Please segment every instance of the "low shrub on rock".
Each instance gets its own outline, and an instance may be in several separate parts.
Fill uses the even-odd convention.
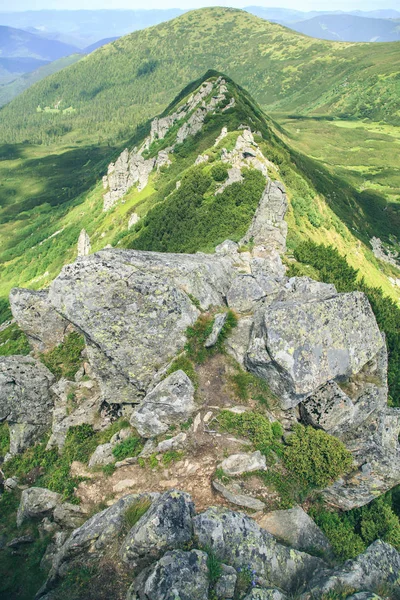
[[[332,483],[341,476],[349,472],[353,462],[351,454],[340,440],[320,430],[298,424],[294,428],[294,433],[287,438],[287,446],[284,451],[284,458],[285,466],[311,487],[322,488]]]

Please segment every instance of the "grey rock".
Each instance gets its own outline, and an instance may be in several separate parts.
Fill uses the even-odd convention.
[[[87,233],[85,229],[82,229],[79,236],[78,241],[77,247],[78,257],[86,256],[90,254],[91,247],[89,235]]]
[[[53,517],[54,521],[62,527],[70,529],[75,529],[81,526],[85,520],[86,516],[82,509],[78,506],[70,503],[64,503],[56,506],[53,513]]]
[[[241,507],[256,511],[260,511],[265,508],[265,504],[261,501],[248,495],[241,494],[239,486],[232,484],[229,487],[224,485],[221,482],[213,480],[212,484],[213,488],[219,492],[225,498],[231,503]]]
[[[197,550],[186,552],[179,550],[174,550],[165,554],[159,561],[141,573],[132,584],[128,594],[128,600],[208,600],[209,576],[207,564],[207,553]]]
[[[383,600],[381,597],[373,593],[369,592],[360,592],[353,594],[346,599],[347,600]]]
[[[221,574],[215,585],[215,593],[218,599],[232,599],[234,596],[237,578],[237,572],[233,567],[223,564],[221,566]]]
[[[258,375],[268,380],[274,392],[281,396],[283,408],[291,408],[328,381],[333,379],[344,379],[356,374],[381,350],[383,343],[373,312],[365,295],[359,292],[340,294],[326,299],[307,302],[275,302],[266,308],[259,328],[254,328],[247,359],[247,366]],[[365,330],[369,332],[368,339],[365,335]]]
[[[221,305],[233,275],[232,260],[228,257],[209,255],[181,255],[109,249],[80,259],[74,264],[65,266],[58,277],[52,283],[49,292],[49,299],[56,310],[80,329],[88,340],[87,352],[101,387],[103,400],[112,403],[129,403],[136,402],[143,397],[155,373],[163,365],[168,363],[184,346],[186,328],[195,322],[199,313],[187,294],[197,297],[203,309],[213,305]]]
[[[139,222],[140,218],[138,214],[134,212],[130,215],[128,223],[128,230],[130,229]]]
[[[192,518],[194,514],[194,505],[189,495],[175,490],[171,490],[161,495],[150,507],[129,532],[120,548],[120,555],[123,561],[133,567],[144,566],[157,559],[167,550],[175,549],[181,547],[191,539],[193,530],[192,525]]]
[[[52,349],[63,341],[66,332],[69,324],[62,316],[58,314],[54,308],[48,300],[48,293],[45,291],[37,291],[19,288],[13,288],[10,293],[9,299],[12,312],[14,317],[18,324],[28,337],[29,341],[34,349],[39,352],[45,352]]]
[[[386,248],[380,239],[381,238],[373,237],[370,241],[373,253],[375,257],[396,267],[399,268],[400,264],[399,252]]]
[[[12,548],[17,548],[23,545],[34,543],[35,539],[33,536],[29,535],[25,535],[13,539],[9,542],[7,543],[7,547]]]
[[[183,447],[187,438],[187,433],[182,432],[169,439],[167,439],[161,442],[155,447],[154,452],[158,454],[160,453],[164,453],[170,450],[174,449],[178,449]]]
[[[306,551],[313,551],[317,550],[328,555],[332,554],[332,549],[328,540],[321,530],[301,507],[298,506],[291,509],[274,511],[266,514],[258,521],[260,526],[271,534],[276,538],[296,549]]]
[[[37,440],[49,429],[51,422],[51,411],[53,407],[54,401],[50,388],[54,380],[54,376],[42,363],[29,356],[9,356],[0,358],[0,421],[8,420],[10,435],[10,454],[14,455],[20,453]]]
[[[156,163],[156,158],[145,159],[133,149],[132,153],[125,149],[114,163],[109,164],[107,175],[103,179],[103,185],[108,190],[103,197],[103,210],[106,211],[113,207],[119,199],[121,199],[132,186],[136,184],[139,191],[145,188],[148,182],[149,176]]]
[[[158,494],[131,494],[123,497],[110,507],[98,513],[89,519],[79,528],[75,529],[54,555],[51,569],[47,580],[37,594],[36,598],[40,598],[52,590],[57,583],[71,568],[75,560],[79,560],[81,564],[89,561],[96,557],[100,557],[104,552],[119,536],[125,525],[125,514],[128,508],[144,497],[154,500]]]
[[[382,586],[393,586],[393,594],[394,596],[400,592],[400,583],[399,579],[400,567],[400,553],[387,543],[377,540],[367,548],[367,550],[355,559],[346,561],[343,566],[340,566],[330,571],[326,571],[315,575],[309,582],[309,593],[303,597],[308,598],[319,598],[329,591],[339,587],[346,587],[371,592],[375,591]]]
[[[108,443],[98,445],[94,452],[91,456],[88,463],[89,468],[92,468],[96,466],[105,465],[113,463],[115,460],[113,453],[114,444]]]
[[[225,241],[218,245],[215,249],[215,253],[224,255],[225,254],[231,254],[236,255],[240,246],[237,243],[230,240],[225,240]]]
[[[353,421],[356,409],[352,401],[341,389],[334,381],[329,381],[301,404],[301,414],[304,421],[313,426],[321,428],[331,434],[333,434]]]
[[[261,287],[255,278],[251,275],[240,275],[234,279],[230,288],[227,294],[227,302],[229,307],[241,313],[246,313],[251,311],[254,307],[256,303],[266,296],[265,290]]]
[[[11,491],[17,487],[18,485],[19,479],[16,477],[11,477],[4,480],[3,484],[6,491]]]
[[[244,473],[266,469],[266,459],[264,455],[263,456],[259,450],[252,453],[240,453],[232,455],[223,460],[220,466],[228,476],[236,476]]]
[[[286,600],[287,596],[280,591],[274,588],[254,588],[243,600]]]
[[[228,354],[236,360],[243,369],[244,367],[244,361],[249,345],[251,329],[253,324],[253,318],[249,316],[250,317],[245,317],[239,318],[236,326],[230,333],[228,337],[225,341],[225,346]]]
[[[17,514],[17,525],[19,528],[26,519],[35,518],[43,518],[52,514],[55,508],[62,503],[61,495],[45,488],[34,487],[23,490]]]
[[[261,200],[248,231],[242,240],[243,243],[253,242],[255,246],[262,246],[267,250],[276,250],[280,253],[284,253],[286,249],[287,223],[284,220],[288,205],[285,189],[281,182],[269,180]]]
[[[167,431],[170,425],[186,421],[196,409],[194,401],[194,387],[188,376],[183,371],[178,370],[159,383],[144,399],[142,403],[134,410],[130,422],[136,428],[140,435],[147,438],[154,437]]]
[[[227,313],[220,313],[215,315],[212,330],[205,342],[204,345],[207,348],[213,347],[217,342],[220,334],[225,324],[227,317]]]
[[[200,544],[208,547],[225,563],[229,564],[237,569],[245,565],[251,565],[256,577],[267,580],[271,586],[275,586],[289,592],[294,592],[311,579],[312,575],[323,567],[324,563],[319,559],[280,544],[267,532],[258,526],[253,519],[243,514],[220,508],[211,508],[193,518],[194,534]]]

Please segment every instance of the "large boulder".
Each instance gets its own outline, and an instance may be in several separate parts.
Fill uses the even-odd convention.
[[[220,508],[211,508],[193,518],[195,538],[202,547],[208,547],[224,562],[236,568],[250,564],[256,578],[260,578],[267,581],[271,586],[275,586],[289,592],[296,591],[311,578],[315,571],[320,569],[324,564],[322,560],[299,551],[291,549],[278,543],[273,536],[263,529],[249,517],[243,514]]]
[[[195,511],[193,502],[187,493],[171,490],[159,497],[133,527],[126,537],[120,548],[120,555],[123,561],[134,567],[147,564],[161,556],[164,551],[181,547],[191,539],[193,530],[192,519]]]
[[[56,311],[49,301],[47,291],[37,291],[19,288],[15,288],[11,290],[9,297],[12,313],[18,324],[28,337],[31,344],[36,351],[43,352],[50,350],[62,342],[68,327],[69,323],[60,315]]]
[[[350,588],[363,591],[376,592],[382,587],[393,588],[391,597],[396,598],[400,592],[400,553],[387,543],[377,540],[362,554],[355,559],[346,561],[343,565],[329,571],[325,571],[317,574],[310,580],[307,592],[302,598],[318,598],[337,588]]]
[[[267,379],[271,387],[281,398],[283,408],[291,408],[331,380],[344,380],[358,373],[382,348],[384,343],[370,305],[365,295],[359,292],[354,292],[311,301],[291,300],[274,302],[263,310],[258,327],[254,327],[247,360],[248,367],[258,375]]]
[[[123,250],[105,249],[98,253],[78,259],[75,263],[64,267],[60,274],[51,284],[48,297],[55,309],[84,333],[88,346],[88,356],[99,378],[104,400],[110,403],[135,403],[143,397],[158,369],[169,362],[184,346],[186,328],[194,323],[200,313],[190,298],[195,297],[203,308],[222,304],[233,275],[232,259],[226,256],[169,254]]]
[[[148,438],[156,436],[166,432],[171,425],[186,421],[196,409],[194,401],[194,387],[190,379],[182,370],[178,370],[170,375],[162,381],[146,396],[142,402],[134,411],[131,418],[131,423],[137,430],[141,436]]]
[[[0,358],[0,421],[8,420],[10,428],[10,454],[14,455],[21,452],[37,440],[50,428],[52,416],[51,412],[54,404],[54,397],[50,388],[55,379],[51,372],[40,362],[30,356],[9,356]]]
[[[290,509],[273,511],[264,515],[258,522],[261,527],[266,530],[279,540],[296,549],[306,551],[318,551],[329,555],[332,551],[330,544],[326,537],[315,523],[301,507],[299,506]]]
[[[126,526],[125,514],[130,507],[145,497],[152,501],[157,498],[158,494],[132,494],[123,497],[110,507],[96,514],[85,522],[82,526],[74,530],[54,556],[51,569],[47,580],[38,593],[36,597],[41,598],[55,586],[60,578],[64,576],[73,565],[76,559],[83,563],[88,562],[101,556],[117,539]]]
[[[17,525],[19,528],[26,519],[34,518],[38,518],[42,519],[52,514],[57,506],[61,505],[62,501],[61,495],[45,488],[34,487],[23,490],[17,514]]]
[[[199,550],[194,550],[187,552],[180,550],[174,550],[165,554],[159,561],[144,571],[136,578],[129,591],[127,600],[178,600],[208,600],[209,580],[209,572],[207,564],[207,554]]]

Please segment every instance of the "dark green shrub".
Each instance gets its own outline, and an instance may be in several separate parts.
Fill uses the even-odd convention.
[[[59,378],[64,377],[68,379],[73,379],[81,365],[82,359],[81,354],[85,346],[84,337],[76,332],[72,332],[66,336],[63,342],[52,350],[41,355],[41,360],[54,375]]]
[[[227,164],[220,162],[216,162],[213,166],[210,171],[210,174],[213,179],[217,182],[221,182],[225,181],[228,175],[228,165],[225,165]]]
[[[340,476],[350,471],[352,464],[352,456],[341,441],[323,431],[300,425],[295,425],[293,434],[288,437],[287,446],[284,451],[284,458],[285,466],[308,485],[322,488],[336,480]]]
[[[317,524],[323,531],[329,540],[336,556],[342,560],[346,560],[355,557],[365,550],[366,546],[361,537],[354,531],[354,527],[348,519],[335,512],[332,512],[322,509],[315,508],[310,510],[310,514]]]

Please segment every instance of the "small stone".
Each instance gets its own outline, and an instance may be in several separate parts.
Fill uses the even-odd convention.
[[[118,482],[118,483],[113,486],[113,491],[117,493],[120,492],[124,491],[135,486],[137,482],[135,479],[125,479]]]
[[[253,497],[237,493],[230,491],[228,487],[225,486],[219,482],[213,480],[212,484],[214,488],[219,492],[230,502],[239,506],[253,510],[257,511],[261,511],[265,508],[265,504],[261,501]]]
[[[225,324],[227,317],[227,313],[218,313],[215,317],[213,324],[212,331],[203,345],[207,348],[213,347],[217,342],[220,334]]]
[[[12,548],[16,548],[22,545],[29,544],[33,543],[35,540],[33,536],[29,535],[25,535],[20,537],[15,538],[8,543],[7,542],[7,547]]]
[[[248,472],[257,471],[266,469],[266,459],[264,455],[263,456],[259,450],[252,453],[240,453],[232,455],[222,461],[221,465],[220,465],[224,472],[229,476],[236,476]]]
[[[57,493],[44,488],[34,487],[23,490],[17,514],[17,526],[20,527],[26,518],[42,518],[51,515],[56,507],[61,503],[61,495]]]

